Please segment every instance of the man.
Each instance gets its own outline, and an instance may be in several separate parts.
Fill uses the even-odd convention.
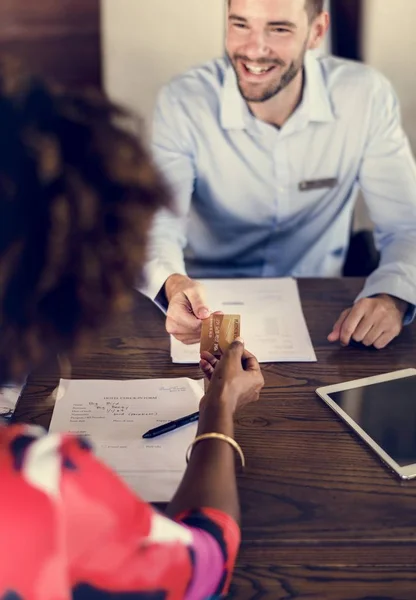
[[[340,276],[349,242],[352,216],[358,188],[362,189],[375,229],[375,238],[382,255],[379,268],[370,276],[355,304],[342,313],[328,339],[346,345],[352,340],[381,349],[400,333],[403,324],[412,319],[416,302],[416,170],[407,140],[401,128],[398,104],[392,88],[385,78],[370,67],[330,57],[318,59],[310,52],[321,44],[329,26],[329,15],[323,9],[323,0],[228,0],[227,58],[210,62],[179,77],[161,90],[155,116],[153,145],[155,158],[174,191],[176,215],[161,214],[154,227],[149,261],[147,294],[160,301],[163,293],[168,304],[166,330],[187,344],[198,340],[201,321],[209,315],[201,285],[191,278],[220,277]]]

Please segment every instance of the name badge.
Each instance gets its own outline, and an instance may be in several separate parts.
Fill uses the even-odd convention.
[[[329,189],[335,187],[338,183],[338,178],[324,178],[326,179],[321,179],[304,181],[300,182],[298,186],[300,191],[316,190],[321,189]]]

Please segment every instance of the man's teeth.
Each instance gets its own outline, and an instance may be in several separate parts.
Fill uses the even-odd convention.
[[[250,72],[258,75],[266,72],[272,68],[273,67],[267,66],[259,67],[245,64],[246,69]]]

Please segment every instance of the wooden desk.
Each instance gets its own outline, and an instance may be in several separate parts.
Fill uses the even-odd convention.
[[[326,341],[326,337],[341,310],[350,304],[362,285],[361,280],[302,280],[299,284],[305,313],[318,359],[317,364],[264,364],[266,385],[260,402],[244,410],[237,418],[236,435],[246,454],[248,465],[240,480],[243,521],[243,540],[230,598],[255,599],[373,600],[377,599],[416,600],[416,481],[403,483],[379,461],[315,394],[315,389],[320,386],[414,366],[416,355],[416,326],[408,327],[390,347],[382,352],[333,346]],[[105,332],[101,340],[89,355],[74,365],[73,378],[138,378],[172,376],[199,376],[198,367],[174,366],[170,363],[168,338],[165,333],[163,316],[148,300],[138,296],[135,310]],[[30,379],[16,412],[16,419],[48,425],[52,408],[46,397],[56,383],[54,369],[40,371]]]

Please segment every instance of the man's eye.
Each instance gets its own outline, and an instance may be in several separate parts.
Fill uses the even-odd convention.
[[[274,28],[271,30],[274,34],[275,33],[283,34],[290,33],[290,30],[285,28],[277,27],[278,28]]]

